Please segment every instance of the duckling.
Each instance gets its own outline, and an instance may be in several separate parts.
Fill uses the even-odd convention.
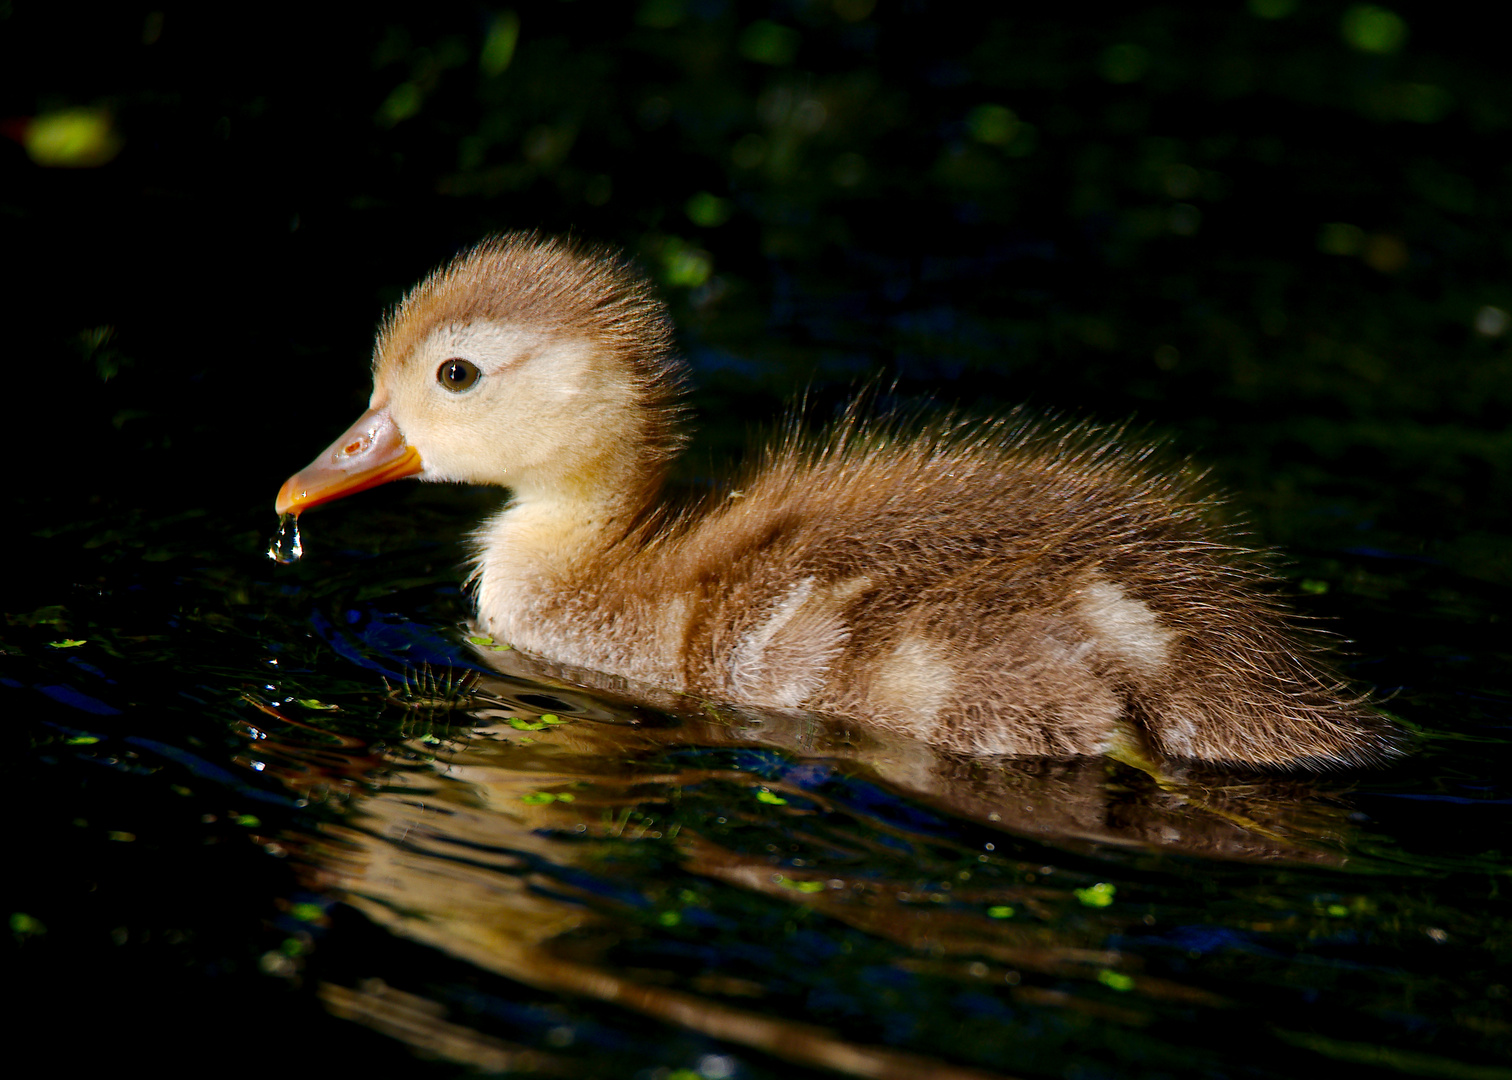
[[[544,657],[652,686],[737,704],[827,714],[913,736],[949,753],[1067,757],[1127,753],[1255,767],[1317,768],[1374,763],[1393,752],[1392,728],[1334,677],[1279,603],[1256,556],[1224,540],[1195,478],[1151,465],[1148,448],[1127,448],[1093,429],[1006,419],[974,425],[948,417],[913,433],[851,417],[826,436],[778,438],[727,492],[678,511],[660,495],[669,463],[683,445],[682,366],[674,354],[667,312],[647,282],[617,253],[519,232],[486,240],[422,280],[379,327],[369,411],[278,493],[277,511],[290,514],[401,477],[505,486],[513,497],[477,531],[473,582],[479,627],[496,640]]]

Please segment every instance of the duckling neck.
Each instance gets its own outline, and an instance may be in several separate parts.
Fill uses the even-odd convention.
[[[638,527],[658,499],[661,476],[655,474],[627,487],[595,488],[515,489],[512,501],[478,531],[479,555],[475,577],[479,620],[494,639],[571,662],[592,663],[568,638],[591,640],[592,633],[574,634],[574,625],[587,631],[597,620],[590,614],[625,560],[640,547]],[[572,613],[581,608],[585,617],[579,620]]]

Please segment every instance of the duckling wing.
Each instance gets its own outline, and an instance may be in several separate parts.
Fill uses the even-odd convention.
[[[1136,455],[1051,441],[994,444],[926,437],[860,452],[793,452],[769,464],[734,500],[698,523],[677,547],[687,577],[709,583],[687,624],[683,650],[686,682],[692,688],[750,704],[830,712],[888,726],[962,753],[1069,755],[1108,752],[1134,732],[1149,748],[1171,756],[1267,765],[1364,760],[1382,748],[1382,725],[1317,668],[1283,612],[1264,592],[1262,575],[1243,552],[1217,539],[1188,478],[1150,471]]]

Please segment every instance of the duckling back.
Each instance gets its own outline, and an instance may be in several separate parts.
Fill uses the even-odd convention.
[[[1253,766],[1320,767],[1371,762],[1390,752],[1390,731],[1322,666],[1317,651],[1272,594],[1256,556],[1223,540],[1193,477],[1152,467],[1146,455],[1094,431],[1013,420],[977,426],[944,422],[912,436],[850,420],[823,441],[790,438],[773,449],[724,496],[669,520],[655,515],[601,552],[574,586],[553,590],[560,603],[532,606],[530,627],[513,620],[511,640],[557,658],[718,700],[844,716],[903,732],[962,753],[1070,756],[1124,750]]]

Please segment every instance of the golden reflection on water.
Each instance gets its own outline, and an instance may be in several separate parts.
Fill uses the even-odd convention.
[[[941,884],[938,869],[900,872],[889,840],[929,844],[937,863],[969,867],[1010,860],[962,841],[922,835],[836,803],[823,792],[735,769],[668,765],[679,747],[777,747],[804,761],[824,762],[951,816],[1071,852],[1116,848],[1297,864],[1340,863],[1342,812],[1308,798],[1302,784],[1206,776],[1154,777],[1109,760],[987,762],[952,759],[908,739],[886,739],[801,715],[721,710],[535,662],[516,653],[493,653],[500,674],[466,682],[468,710],[446,699],[445,726],[430,728],[417,711],[414,738],[376,753],[354,742],[318,750],[259,741],[256,751],[300,794],[340,792],[348,804],[340,820],[296,845],[313,889],[344,901],[390,932],[552,995],[593,999],[793,1062],[856,1076],[967,1078],[988,1074],[903,1050],[860,1043],[777,1008],[765,1008],[763,985],[718,972],[622,971],[607,957],[616,943],[655,931],[645,912],[581,883],[623,877],[626,888],[657,900],[658,881],[634,867],[634,848],[648,843],[686,875],[808,910],[896,947],[895,967],[987,988],[1019,1005],[1068,1010],[1111,1024],[1142,1026],[1160,1004],[1216,1009],[1227,1002],[1207,990],[1144,974],[1140,957],[1105,947],[1110,928],[1140,922],[1139,908],[1107,910],[1093,924],[1065,913],[1106,902],[1089,882],[1051,870],[976,880],[968,868]],[[460,1025],[436,1005],[372,980],[354,987],[324,985],[320,992],[330,1011],[376,1028],[430,1054],[493,1069],[572,1071],[549,1052],[510,1045]],[[844,856],[797,864],[768,850],[737,851],[676,810],[682,792],[713,782],[748,792],[731,804],[755,823]],[[1110,1003],[1104,987],[1125,991]],[[429,674],[411,682],[435,688]]]

